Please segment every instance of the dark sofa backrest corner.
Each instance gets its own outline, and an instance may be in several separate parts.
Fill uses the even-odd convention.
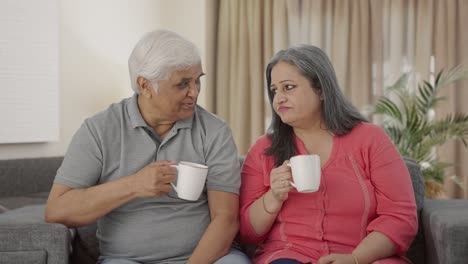
[[[24,194],[50,191],[51,186],[55,177],[56,173],[62,162],[63,158],[61,155],[57,157],[25,158],[17,159],[0,160],[0,182],[2,183],[0,186],[0,197],[12,196],[16,196]]]
[[[410,158],[404,157],[404,161],[408,169],[412,181],[417,208],[418,216],[418,221],[421,222],[421,212],[423,207],[425,196],[425,186],[423,176],[419,164]],[[425,244],[424,233],[422,229],[422,225],[419,224],[418,232],[406,255],[414,264],[421,264],[425,263]]]
[[[416,203],[417,205],[418,211],[422,209],[424,203],[425,191],[425,186],[423,177],[419,164],[412,159],[410,158],[404,157],[403,159],[408,169],[411,179],[414,191]]]
[[[239,155],[238,157],[240,165],[241,169],[243,164],[243,163],[245,159],[245,156],[243,155]]]

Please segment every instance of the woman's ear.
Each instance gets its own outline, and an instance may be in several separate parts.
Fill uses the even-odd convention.
[[[318,89],[317,92],[317,93],[319,96],[320,101],[323,101],[324,99],[322,89]]]
[[[152,93],[151,92],[152,87],[150,81],[149,81],[143,77],[139,76],[137,78],[137,83],[139,88],[140,94],[146,97],[151,98]]]

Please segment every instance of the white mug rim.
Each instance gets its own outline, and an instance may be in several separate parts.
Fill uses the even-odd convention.
[[[192,162],[182,161],[180,161],[179,164],[182,165],[188,166],[193,168],[202,169],[207,169],[209,168],[205,165]]]
[[[290,158],[290,160],[296,159],[297,158],[310,156],[314,156],[321,157],[317,154],[304,154],[300,155],[296,155]]]

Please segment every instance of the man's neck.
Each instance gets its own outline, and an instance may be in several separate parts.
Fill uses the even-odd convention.
[[[162,140],[168,132],[169,132],[176,122],[175,120],[169,120],[169,118],[165,118],[161,113],[151,108],[144,99],[139,96],[138,99],[138,104],[139,110],[142,116],[147,125],[151,127],[155,131],[153,132],[157,133]]]

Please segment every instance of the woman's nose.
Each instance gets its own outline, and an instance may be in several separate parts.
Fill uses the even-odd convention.
[[[274,97],[274,102],[279,103],[283,103],[287,100],[286,96],[282,93],[281,92],[277,92]]]

